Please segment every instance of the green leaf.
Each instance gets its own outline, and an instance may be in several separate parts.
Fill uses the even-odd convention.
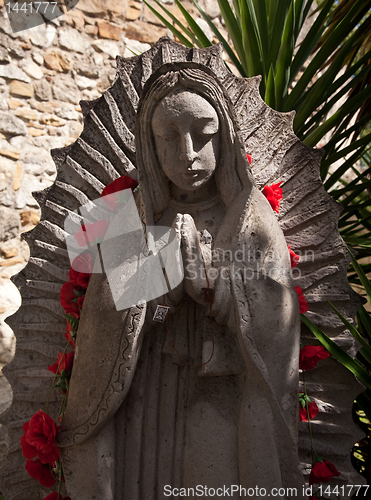
[[[188,47],[192,47],[193,45],[186,37],[157,11],[149,4],[144,0],[144,2],[148,7],[161,21],[184,45]],[[180,26],[183,31],[196,43],[196,37],[180,22],[172,15],[170,11],[163,6],[158,0],[154,0],[166,13],[178,26]]]
[[[212,43],[207,37],[203,31],[192,17],[178,0],[175,0],[175,3],[182,13],[188,23],[194,34],[197,38],[199,40],[201,48],[202,47],[207,47],[211,45],[212,45]]]
[[[270,47],[268,56],[267,61],[267,68],[270,68],[271,65],[275,66],[277,62],[279,53],[281,46],[281,42],[286,18],[291,4],[291,0],[281,0],[278,2],[275,0],[270,0],[269,4],[273,4],[275,5],[268,8],[269,16],[269,22],[270,26],[272,26],[270,34]]]
[[[290,67],[294,46],[295,18],[294,5],[292,2],[286,20],[282,38],[281,46],[276,67],[275,83],[276,105],[277,109],[281,111],[281,106],[283,101],[283,97],[287,94],[287,91],[290,74]]]
[[[218,0],[219,7],[224,21],[226,25],[227,29],[240,60],[242,66],[243,66],[246,76],[248,76],[248,71],[247,60],[245,52],[243,47],[242,34],[240,24],[234,14],[228,1],[229,0]]]
[[[365,354],[365,356],[370,363],[371,363],[371,347],[363,338],[356,328],[342,315],[330,301],[328,301],[328,302],[330,306],[342,321],[344,324],[349,330],[355,339],[363,346]]]
[[[363,287],[364,287],[367,294],[368,300],[371,305],[371,284],[367,277],[349,249],[348,247],[348,251],[350,255],[352,260],[352,264],[362,283]]]
[[[301,313],[301,319],[303,322],[317,338],[322,344],[339,362],[356,376],[366,387],[371,388],[371,376],[361,365],[361,364],[352,358],[341,348],[334,342],[321,330],[306,317]]]
[[[357,314],[357,316],[362,327],[363,332],[367,334],[367,335],[371,340],[371,319],[370,315],[363,305],[358,309]]]
[[[210,19],[209,17],[203,10],[199,5],[196,0],[193,0],[193,2],[212,30],[220,42],[222,43],[225,50],[243,78],[247,76],[244,69],[239,60],[236,56],[232,48],[227,41],[220,32],[215,25]]]
[[[254,23],[255,18],[252,18],[250,8],[251,10],[251,0],[239,0],[239,3],[241,18],[242,40],[243,46],[246,56],[248,75],[250,77],[260,74],[263,76],[262,83],[263,87],[265,84],[265,76],[263,64],[261,58],[261,46],[258,40]]]
[[[276,101],[275,98],[275,85],[273,72],[273,68],[271,65],[268,75],[266,86],[265,96],[264,99],[267,105],[273,108],[275,108]]]

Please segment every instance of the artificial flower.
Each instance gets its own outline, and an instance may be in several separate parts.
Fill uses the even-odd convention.
[[[308,421],[308,412],[309,414],[309,418],[310,420],[314,419],[317,415],[319,411],[317,404],[308,397],[305,393],[301,392],[299,394],[300,407],[299,408],[299,417],[300,421]]]
[[[23,456],[27,459],[32,459],[38,456],[39,460],[42,464],[54,463],[59,457],[59,449],[56,445],[55,442],[58,429],[52,418],[41,410],[23,425],[24,434],[21,439],[21,444]]]
[[[303,292],[303,290],[299,287],[294,287],[299,299],[300,314],[303,314],[307,312],[308,310],[308,303],[305,298]]]
[[[272,186],[265,185],[262,191],[262,192],[267,199],[271,206],[274,211],[279,212],[279,208],[280,202],[283,198],[282,193],[282,188],[280,188],[280,184],[282,184],[282,180],[281,182],[274,184],[270,185]]]
[[[317,457],[317,461],[313,464],[311,472],[309,478],[309,484],[311,485],[315,483],[321,483],[321,482],[325,483],[329,481],[332,477],[336,477],[340,476],[340,472],[338,472],[336,468],[332,463],[327,460]]]
[[[122,176],[115,180],[105,187],[101,194],[101,196],[107,204],[111,210],[116,210],[120,205],[121,201],[125,198],[119,195],[121,194],[114,194],[130,188],[133,192],[139,183],[128,176]]]
[[[86,289],[88,285],[90,280],[93,267],[93,261],[91,255],[87,253],[82,253],[75,258],[72,263],[71,267],[69,271],[69,281],[75,285],[81,286],[82,288]]]
[[[250,165],[251,165],[252,160],[252,156],[248,154],[246,154],[248,160]]]
[[[25,467],[27,471],[31,477],[37,479],[41,485],[49,488],[53,486],[57,482],[53,475],[51,471],[50,465],[41,463],[39,460],[27,460]]]
[[[55,374],[62,375],[63,370],[67,375],[71,372],[73,364],[74,356],[74,352],[69,352],[71,353],[59,353],[58,357],[57,362],[50,366],[48,366],[48,370]]]
[[[296,254],[295,253],[290,247],[290,245],[288,245],[289,255],[290,253],[291,268],[295,268],[297,265],[300,259],[300,256]]]
[[[85,290],[81,287],[76,286],[71,282],[67,282],[62,286],[60,294],[60,302],[66,313],[72,314],[73,313],[79,315],[80,309],[78,302],[79,298],[84,294]]]
[[[315,346],[307,345],[302,347],[300,351],[299,360],[299,368],[303,370],[308,370],[314,368],[320,360],[328,358],[330,354],[324,347],[320,346]]]
[[[62,497],[62,495],[57,493],[58,492],[53,492],[47,496],[44,500],[71,500],[71,498],[69,497]]]
[[[102,242],[105,235],[109,226],[109,222],[104,219],[97,221],[93,223],[87,223],[80,226],[79,231],[74,235],[77,242],[79,246],[84,247],[91,243],[96,244]]]

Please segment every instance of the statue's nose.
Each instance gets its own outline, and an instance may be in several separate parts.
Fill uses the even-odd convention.
[[[192,138],[190,133],[185,133],[185,134],[182,139],[181,146],[181,152],[179,156],[179,159],[184,162],[193,162],[196,157],[196,152],[194,151],[194,147]]]

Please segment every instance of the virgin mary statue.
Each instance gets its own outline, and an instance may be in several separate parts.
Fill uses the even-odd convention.
[[[146,83],[139,102],[135,135],[139,184],[136,201],[144,232],[151,225],[174,227],[182,251],[184,268],[184,281],[164,297],[120,311],[116,310],[106,275],[97,273],[91,277],[81,316],[69,396],[60,436],[62,459],[68,493],[74,500],[155,500],[168,497],[255,498],[276,487],[276,498],[289,498],[286,488],[296,488],[296,498],[302,498],[303,477],[300,471],[297,449],[298,403],[299,307],[290,272],[290,260],[286,242],[271,207],[254,182],[239,131],[238,120],[224,88],[210,68],[194,62],[163,64]],[[157,304],[164,304],[170,308],[163,324],[152,320]]]

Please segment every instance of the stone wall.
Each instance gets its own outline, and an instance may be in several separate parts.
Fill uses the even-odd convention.
[[[63,147],[75,141],[82,129],[82,116],[79,100],[94,100],[111,85],[115,75],[116,55],[130,57],[146,50],[162,36],[171,33],[160,25],[156,17],[144,3],[136,0],[80,0],[75,8],[61,17],[25,31],[13,33],[6,12],[4,0],[0,0],[0,369],[13,358],[15,343],[13,333],[3,320],[17,310],[20,304],[18,291],[9,278],[24,267],[28,258],[28,245],[20,239],[20,234],[33,228],[39,220],[39,208],[31,192],[45,189],[53,183],[55,176],[55,166],[48,151],[53,148]],[[7,408],[11,399],[11,388],[0,372],[0,413]],[[216,22],[223,33],[227,37],[218,17],[219,13],[216,0],[204,0],[201,4],[206,11]],[[4,428],[0,427],[0,465],[6,454],[6,437]],[[179,20],[183,16],[170,0],[165,0],[168,7]],[[198,12],[190,2],[182,2],[195,19]],[[200,25],[212,36],[206,23],[199,19]]]

